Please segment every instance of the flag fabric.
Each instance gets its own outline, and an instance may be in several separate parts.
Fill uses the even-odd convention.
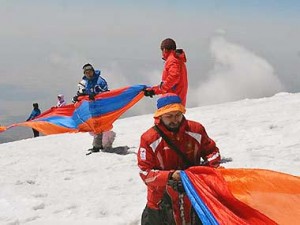
[[[199,167],[193,167],[181,172],[181,176],[185,190],[194,208],[204,225],[261,225],[273,225],[278,224],[283,225],[298,224],[300,220],[300,177],[268,170],[258,169],[216,169],[208,167]]]
[[[97,134],[109,130],[113,127],[113,123],[125,112],[140,100],[144,95],[142,90],[147,86],[145,85],[134,85],[101,93],[95,96],[95,100],[89,100],[89,96],[82,96],[79,98],[79,102],[61,107],[53,107],[44,112],[33,120],[14,124],[7,127],[0,127],[0,133],[15,126],[25,126],[33,128],[39,131],[45,135],[72,132],[93,132]]]
[[[0,133],[6,130],[7,128],[3,126],[0,126]]]

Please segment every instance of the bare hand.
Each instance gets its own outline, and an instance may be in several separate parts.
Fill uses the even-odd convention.
[[[176,170],[172,175],[172,179],[176,181],[180,181],[181,180],[180,175],[180,170]]]

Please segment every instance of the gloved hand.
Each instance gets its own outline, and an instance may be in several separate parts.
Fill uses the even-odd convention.
[[[95,93],[91,93],[90,95],[89,93],[89,100],[95,101],[93,100],[95,100],[95,96],[96,94]]]
[[[176,181],[171,179],[169,180],[168,181],[168,185],[170,186],[176,191],[180,193],[185,193],[185,190],[181,181],[182,180],[178,181]]]
[[[78,102],[78,97],[80,96],[74,96],[72,99],[72,101],[73,103]]]
[[[144,96],[148,97],[153,98],[153,97],[155,94],[154,90],[152,88],[148,88],[143,90],[144,92]]]

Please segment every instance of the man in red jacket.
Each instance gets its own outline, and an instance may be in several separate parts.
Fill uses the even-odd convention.
[[[218,167],[220,163],[220,155],[215,143],[207,134],[204,127],[198,122],[188,120],[184,117],[185,109],[180,98],[175,94],[169,93],[161,96],[157,102],[157,110],[154,115],[155,122],[155,126],[149,129],[142,135],[137,157],[140,170],[140,175],[142,179],[147,186],[147,204],[142,216],[142,225],[165,225],[161,205],[166,192],[171,202],[175,222],[167,222],[167,224],[174,224],[178,225],[187,224],[197,224],[191,220],[191,204],[184,192],[181,182],[180,175],[180,171],[185,169],[192,165],[198,165],[214,167]],[[166,142],[166,138],[162,138],[161,132],[182,152],[184,156],[182,156],[174,150],[173,146]]]
[[[186,106],[186,97],[188,88],[187,69],[185,64],[186,62],[186,57],[184,51],[181,49],[176,49],[176,44],[174,40],[170,38],[166,38],[168,39],[163,40],[161,44],[162,57],[165,63],[162,75],[162,79],[160,85],[154,86],[145,90],[145,95],[148,96],[159,95],[157,94],[173,93],[177,94],[181,99],[183,105]]]

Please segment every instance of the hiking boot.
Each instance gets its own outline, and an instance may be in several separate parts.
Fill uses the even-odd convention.
[[[101,148],[97,147],[94,146],[93,148],[89,149],[88,150],[88,151],[93,152],[101,152],[99,151],[103,149],[103,146],[102,148],[100,147]]]

